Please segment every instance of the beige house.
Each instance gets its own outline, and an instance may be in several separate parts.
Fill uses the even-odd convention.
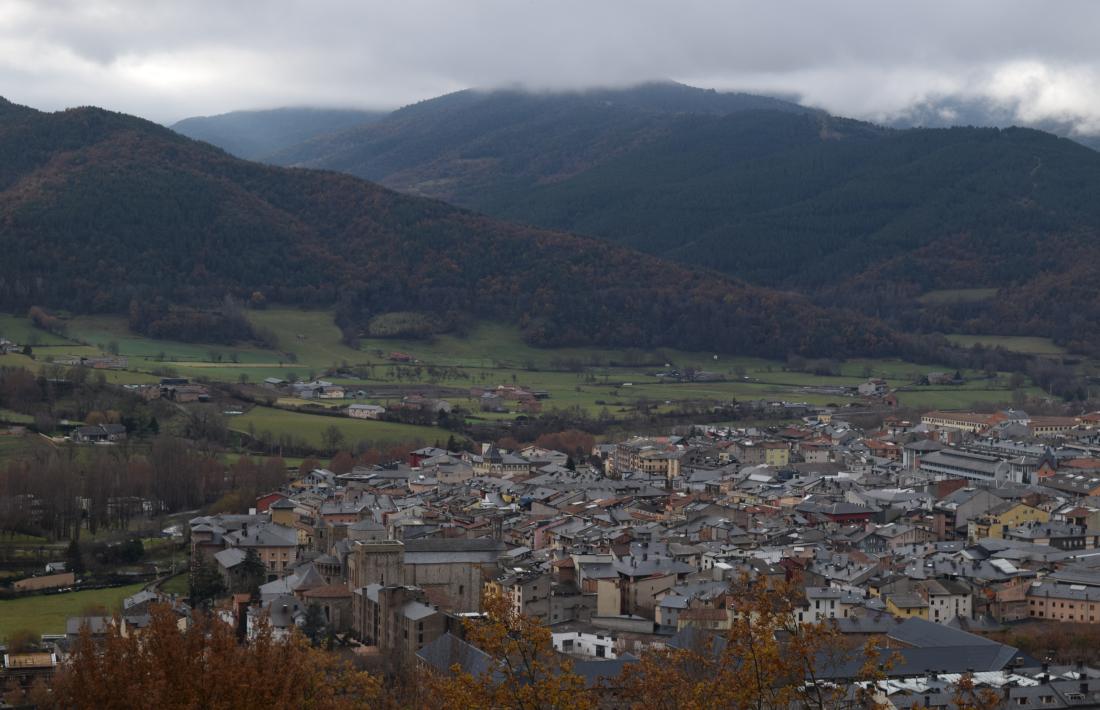
[[[1083,623],[1096,623],[1100,616],[1100,588],[1075,584],[1068,584],[1051,580],[1032,583],[1027,592],[1027,600],[1028,618]]]

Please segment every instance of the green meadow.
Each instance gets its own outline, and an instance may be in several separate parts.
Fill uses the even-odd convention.
[[[1001,347],[1010,351],[1028,354],[1049,355],[1058,355],[1065,354],[1065,350],[1046,338],[1023,336],[1010,336],[953,334],[947,336],[948,340],[964,347],[971,347],[978,344],[988,348]]]
[[[37,367],[45,360],[67,355],[96,355],[112,350],[129,358],[128,370],[104,372],[109,381],[120,383],[152,382],[166,372],[208,381],[259,383],[265,378],[318,377],[334,369],[356,368],[356,378],[328,377],[334,382],[366,391],[364,402],[387,404],[412,391],[443,388],[452,403],[473,410],[472,417],[488,420],[517,416],[477,412],[478,401],[468,393],[471,388],[515,384],[550,393],[543,408],[578,408],[593,416],[606,412],[616,418],[629,416],[643,406],[650,411],[733,400],[762,399],[841,405],[860,400],[820,389],[857,385],[868,377],[884,378],[892,387],[906,387],[898,396],[904,406],[949,408],[1012,400],[1004,378],[997,381],[977,379],[982,373],[962,373],[973,380],[959,388],[921,387],[912,385],[922,374],[947,368],[889,359],[856,359],[840,363],[836,376],[785,371],[783,362],[667,349],[648,352],[623,348],[536,348],[526,344],[517,328],[484,321],[463,336],[443,335],[424,340],[365,338],[355,350],[344,343],[329,311],[274,308],[247,312],[254,325],[276,335],[278,348],[270,351],[248,343],[230,346],[155,340],[130,332],[122,316],[81,316],[67,319],[68,340],[45,333],[34,360],[9,355],[7,362]],[[336,423],[350,441],[435,440],[441,432],[430,428],[334,418],[270,408],[256,408],[230,422],[237,431],[288,433],[317,442],[324,428]],[[1059,350],[1044,339],[983,336],[950,336],[964,346],[977,342],[1051,354]],[[667,364],[677,369],[696,368],[720,375],[722,381],[678,383],[655,377]],[[23,317],[2,316],[0,325],[16,339],[37,333]],[[396,350],[417,359],[416,366],[398,365],[387,359]],[[298,405],[304,402],[282,400],[281,405]]]
[[[938,305],[958,303],[969,303],[985,301],[996,296],[998,289],[994,288],[975,288],[971,289],[943,289],[930,291],[920,296],[917,300],[921,303],[927,305]]]
[[[29,630],[36,635],[65,633],[66,621],[69,617],[83,615],[87,613],[113,613],[120,610],[123,599],[141,590],[145,586],[140,583],[122,587],[45,595],[36,595],[9,600],[0,600],[0,639],[5,639],[15,632]]]
[[[277,437],[286,434],[303,439],[318,447],[322,445],[322,432],[334,425],[340,430],[348,444],[365,441],[377,446],[418,441],[430,444],[446,435],[442,430],[432,427],[318,415],[259,406],[253,408],[243,415],[231,417],[228,422],[232,430],[247,433],[251,430],[258,435],[266,431]]]

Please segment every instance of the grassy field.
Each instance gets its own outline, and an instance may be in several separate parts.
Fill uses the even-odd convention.
[[[996,296],[998,289],[994,288],[974,288],[972,289],[944,289],[930,291],[920,296],[917,300],[921,303],[928,305],[935,305],[978,302],[988,300]]]
[[[255,460],[261,460],[268,457],[254,454],[245,454],[228,452],[221,456],[228,463],[233,463],[243,456],[248,456]],[[292,467],[297,470],[306,459],[301,457],[291,457],[282,457],[284,463],[288,468]]]
[[[126,318],[119,316],[82,316],[69,321],[68,332],[70,336],[103,350],[113,343],[118,346],[118,354],[134,360],[131,364],[155,366],[161,362],[210,361],[212,354],[220,355],[227,361],[235,356],[241,363],[270,361],[274,358],[272,354],[254,347],[230,346],[214,344],[200,344],[148,338],[129,330]]]
[[[233,430],[248,433],[250,423],[257,434],[267,431],[277,437],[285,433],[304,439],[316,446],[322,445],[322,432],[334,424],[344,435],[345,440],[349,445],[364,440],[375,446],[417,441],[430,444],[438,440],[446,441],[448,433],[439,428],[394,423],[315,415],[265,407],[255,407],[244,415],[231,418],[230,425]]]
[[[6,409],[0,408],[0,423],[23,425],[33,423],[35,417]]]
[[[38,635],[46,633],[53,634],[65,633],[66,618],[83,614],[88,609],[102,607],[112,613],[120,609],[122,600],[142,589],[144,585],[139,583],[122,587],[60,594],[30,596],[18,599],[0,601],[0,639],[4,639],[16,631],[29,630]]]
[[[1054,355],[1065,354],[1065,350],[1046,338],[1019,336],[974,335],[954,334],[946,336],[949,340],[963,347],[970,347],[976,344],[980,344],[986,347],[1001,347],[1007,350],[1017,352],[1029,354]]]
[[[900,406],[928,409],[968,409],[975,405],[1002,404],[1012,404],[1012,391],[1005,389],[973,389],[960,388],[956,389],[942,389],[918,391],[907,391],[897,393]],[[1023,390],[1028,396],[1041,397],[1044,393],[1040,388],[1030,387]]]
[[[34,327],[27,318],[13,315],[0,313],[0,336],[19,344],[29,344],[34,348],[41,345],[64,344],[69,342],[64,338]]]
[[[185,596],[189,594],[189,581],[187,572],[183,572],[167,579],[160,586],[161,591],[171,594],[176,594],[181,596]]]
[[[28,433],[23,436],[10,436],[4,435],[0,436],[0,466],[12,460],[24,457],[32,452],[38,447],[50,446],[43,438],[35,434]]]
[[[247,313],[254,324],[275,334],[279,350],[264,350],[247,344],[233,347],[153,340],[128,332],[125,318],[118,316],[82,316],[68,321],[69,336],[91,345],[70,342],[44,346],[35,351],[42,357],[98,353],[109,348],[131,358],[129,371],[105,373],[111,383],[155,382],[153,372],[168,368],[187,377],[224,382],[259,382],[272,375],[282,378],[320,376],[327,370],[351,366],[360,369],[363,379],[329,379],[370,393],[364,401],[386,405],[402,395],[391,387],[398,384],[408,391],[430,385],[468,392],[470,388],[514,384],[551,393],[543,409],[578,407],[594,416],[606,409],[614,416],[626,416],[642,402],[665,411],[683,403],[754,399],[785,400],[820,405],[849,403],[852,398],[815,389],[856,385],[868,377],[881,377],[894,387],[910,385],[924,373],[948,368],[893,359],[858,359],[841,363],[838,377],[784,371],[782,362],[664,349],[649,353],[627,349],[572,348],[540,349],[527,345],[516,328],[481,322],[464,337],[446,335],[424,340],[364,338],[358,351],[345,345],[329,311],[277,308]],[[231,420],[235,429],[292,433],[315,441],[323,428],[336,422],[351,440],[436,439],[440,430],[343,420],[261,409]],[[1007,401],[1012,395],[986,381],[971,381],[959,389],[927,388],[901,394],[901,402],[915,406],[956,407],[961,402]],[[963,345],[981,342],[1034,352],[1059,352],[1050,342],[1035,338],[998,338],[991,336],[951,336]],[[667,383],[653,375],[667,363],[682,371],[688,367],[720,374],[725,381],[702,383]],[[392,351],[406,352],[419,361],[419,368],[397,366],[387,360]],[[29,328],[26,319],[5,315],[0,323],[17,334]],[[930,292],[937,298],[976,298],[983,289],[968,289],[958,292]],[[476,412],[478,402],[464,394],[447,398]],[[493,420],[517,414],[486,416]]]

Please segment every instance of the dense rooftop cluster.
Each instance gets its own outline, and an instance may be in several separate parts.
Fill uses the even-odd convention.
[[[1100,672],[1087,668],[1048,668],[1043,660],[981,634],[1025,623],[1100,623],[1100,431],[1095,415],[1054,420],[1011,410],[989,414],[929,411],[919,422],[887,417],[875,431],[862,430],[823,410],[790,425],[767,428],[692,427],[666,436],[633,437],[593,447],[586,458],[530,445],[510,452],[488,443],[475,452],[428,447],[409,452],[406,459],[338,474],[322,467],[304,472],[284,488],[260,496],[249,514],[202,515],[189,521],[192,566],[220,577],[223,589],[240,592],[218,612],[247,639],[262,617],[280,632],[320,625],[324,632],[355,645],[382,670],[448,674],[454,665],[489,663],[466,639],[464,621],[481,614],[486,594],[503,597],[515,613],[549,626],[555,650],[571,658],[590,684],[615,677],[651,649],[680,647],[733,628],[738,612],[732,589],[746,580],[767,587],[795,581],[801,594],[791,619],[804,624],[827,623],[852,642],[875,638],[896,654],[879,688],[896,708],[941,699],[963,673],[1021,706],[1074,707],[1078,697],[1100,698]],[[857,667],[833,667],[827,677],[855,682]],[[138,606],[122,618],[139,629],[143,619]],[[113,622],[92,619],[93,630]]]

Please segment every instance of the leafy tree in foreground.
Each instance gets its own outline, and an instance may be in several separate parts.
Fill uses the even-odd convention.
[[[596,698],[586,687],[584,678],[572,672],[572,662],[554,650],[550,630],[539,622],[516,612],[507,598],[497,594],[489,594],[483,601],[484,619],[466,622],[465,629],[467,641],[498,661],[486,672],[477,676],[464,672],[457,665],[450,676],[430,681],[425,705],[430,708],[515,708],[521,710],[589,710],[597,707]]]
[[[818,709],[848,707],[877,708],[870,685],[884,677],[885,664],[872,642],[862,647],[848,645],[839,630],[828,622],[814,624],[797,622],[797,612],[802,602],[802,589],[794,580],[771,585],[744,577],[734,585],[726,603],[733,618],[731,627],[724,637],[698,634],[699,642],[690,647],[659,650],[645,654],[639,663],[628,665],[619,679],[618,693],[631,708],[690,710],[719,707],[761,710]],[[868,689],[856,684],[830,682],[825,679],[833,669],[849,666],[860,663],[856,681],[864,681]]]
[[[93,640],[89,633],[82,634],[72,650],[71,662],[56,678],[52,697],[42,707],[71,708],[243,708],[247,709],[300,708],[315,710],[350,707],[379,707],[384,700],[378,679],[340,663],[333,655],[314,650],[299,633],[285,641],[275,638],[270,628],[262,623],[256,637],[246,645],[239,645],[232,626],[204,614],[197,614],[188,630],[180,631],[176,616],[167,607],[153,607],[151,624],[139,634],[123,635],[117,627],[111,629],[102,641]]]

